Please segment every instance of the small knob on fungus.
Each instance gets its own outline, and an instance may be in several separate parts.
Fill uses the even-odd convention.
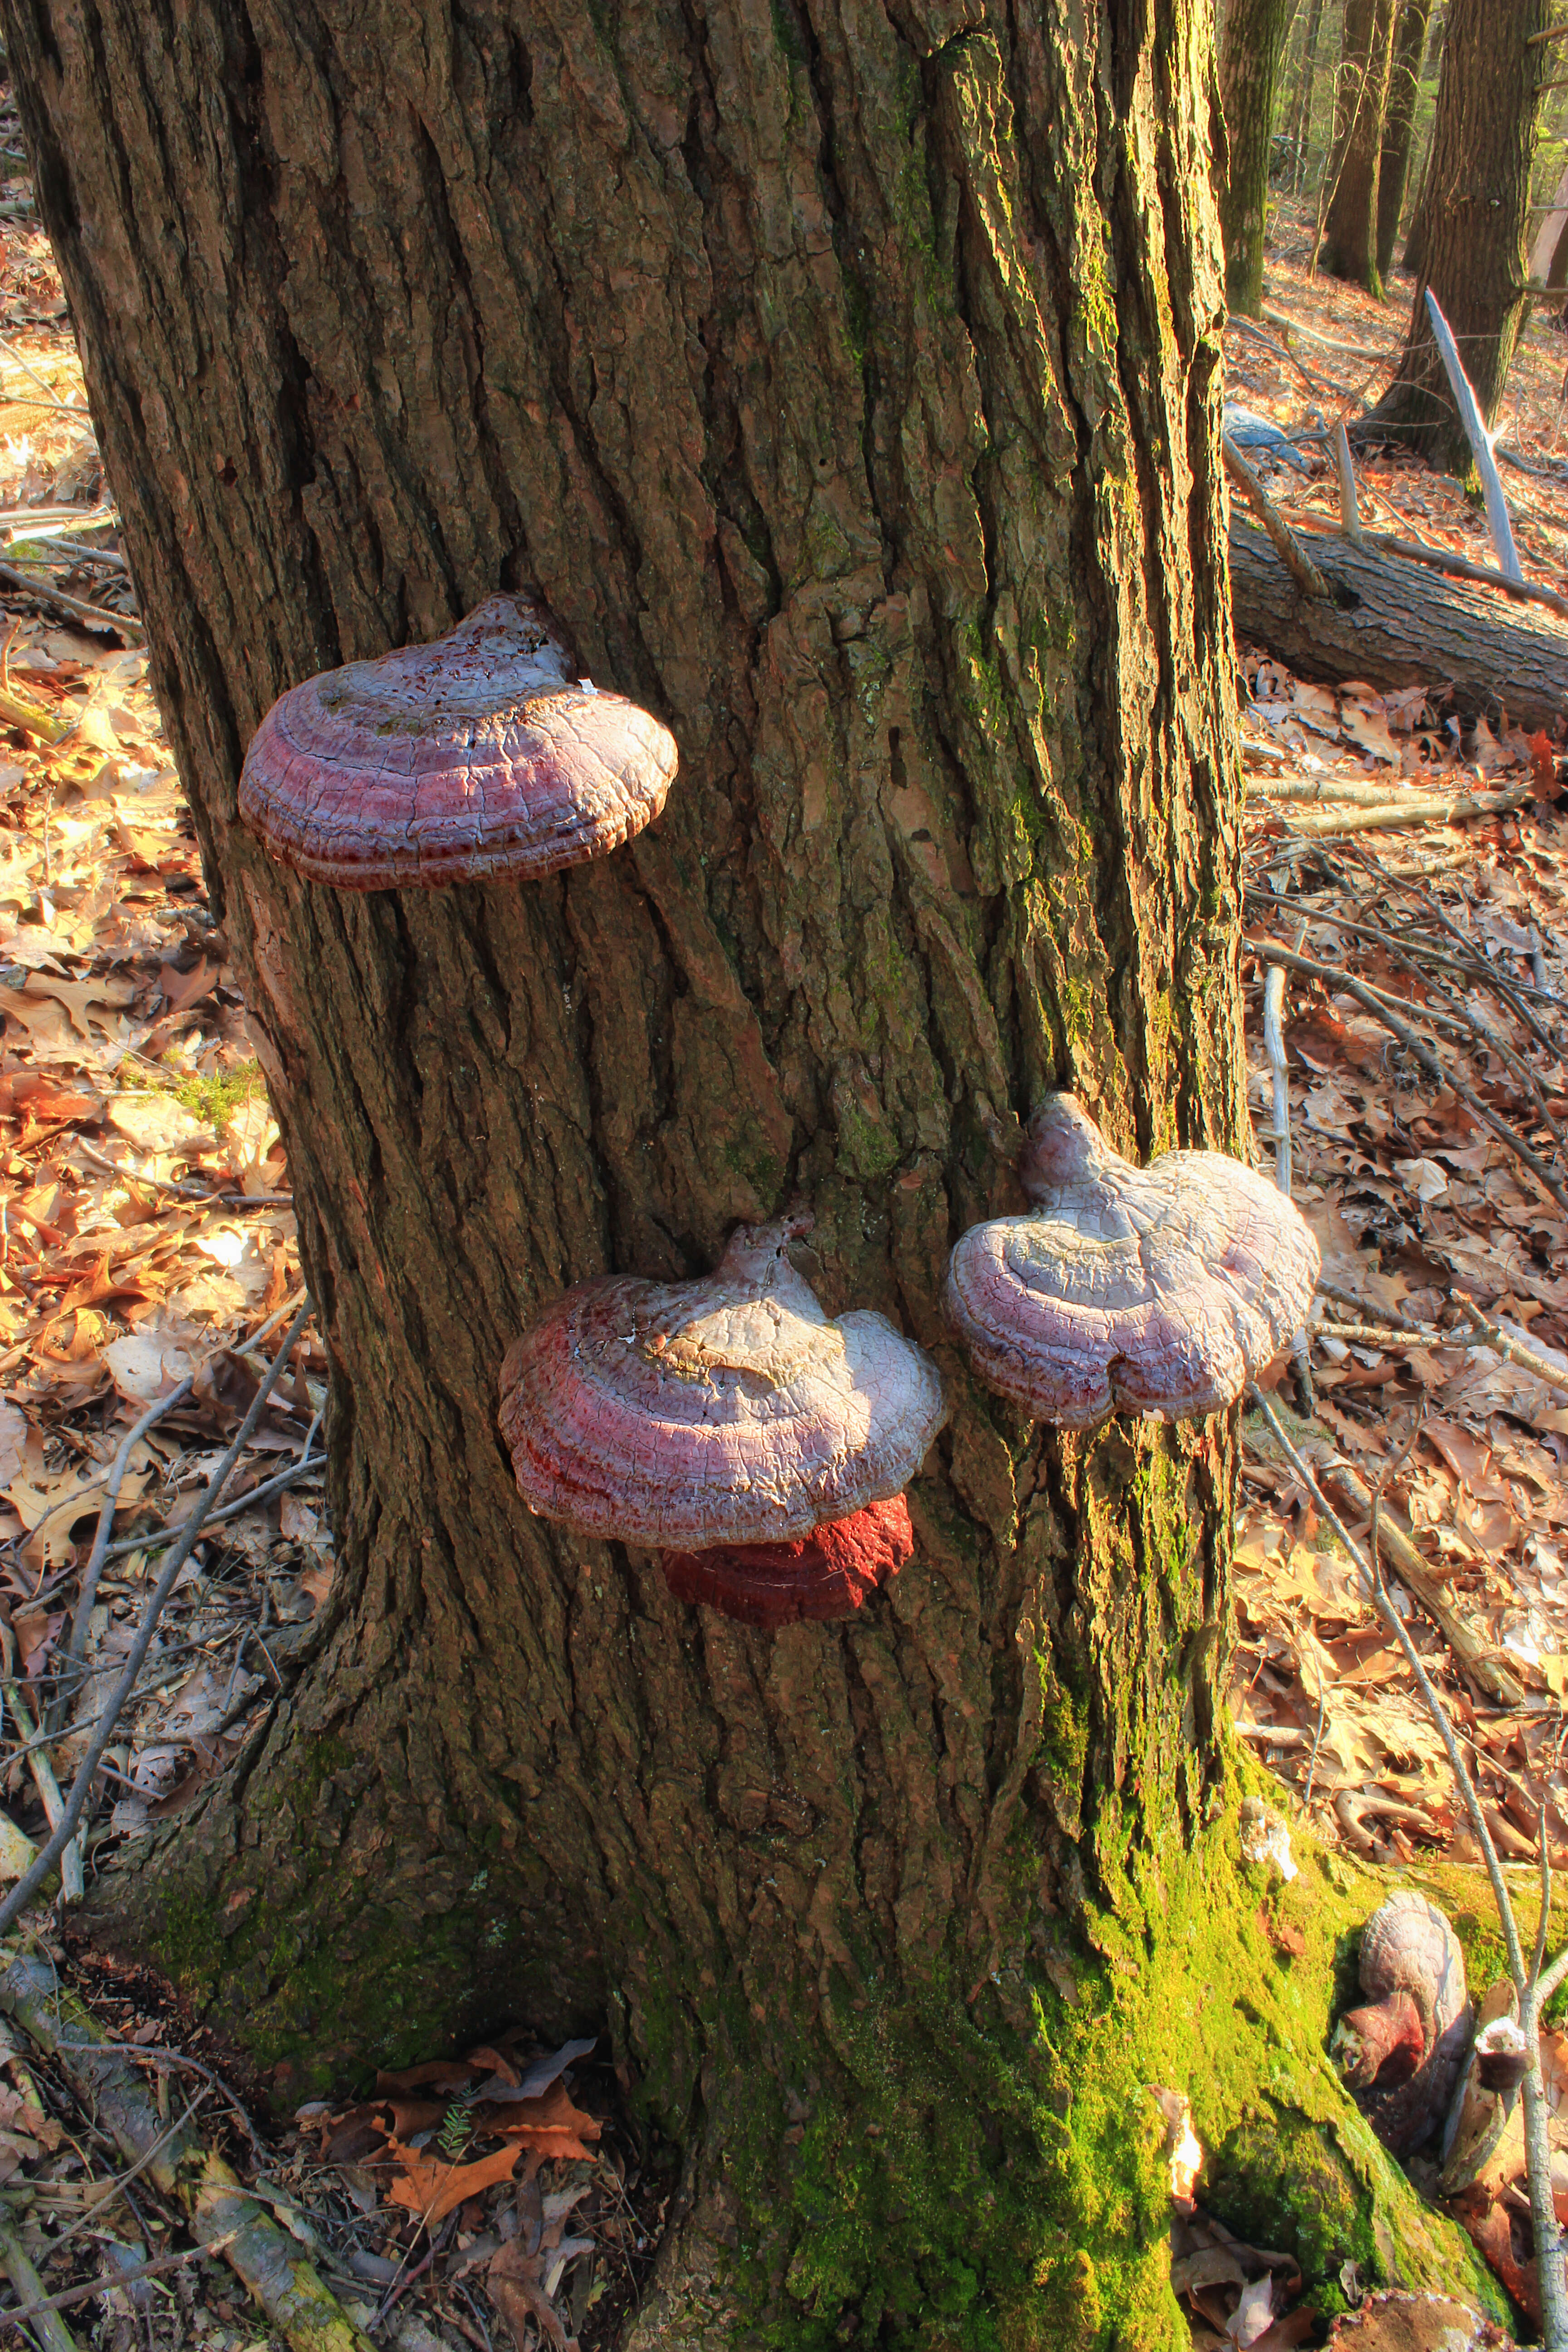
[[[1300,1213],[1265,1179],[1232,1158],[1208,1151],[1171,1151],[1141,1170],[1112,1150],[1075,1097],[1063,1094],[1050,1098],[1033,1118],[1018,1175],[1034,1210],[970,1227],[951,1254],[945,1287],[945,1309],[982,1380],[1038,1419],[1078,1430],[1094,1427],[1116,1412],[1169,1420],[1205,1414],[1237,1400],[1250,1378],[1287,1347],[1304,1319],[1320,1272],[1319,1248]]]
[[[500,877],[536,877],[613,851],[659,814],[677,768],[677,747],[667,728],[630,701],[580,678],[539,607],[522,596],[489,596],[443,638],[321,675],[287,691],[263,719],[247,754],[239,792],[240,814],[277,857],[312,880],[352,890],[439,887]]]
[[[610,1276],[579,1286],[552,1303],[509,1352],[501,1374],[500,1420],[521,1494],[531,1508],[583,1534],[659,1549],[672,1591],[755,1624],[847,1615],[911,1556],[913,1538],[902,1494],[945,1417],[940,1378],[931,1360],[878,1313],[858,1310],[830,1321],[788,1254],[810,1221],[795,1216],[734,1234],[715,1275],[677,1286]]]

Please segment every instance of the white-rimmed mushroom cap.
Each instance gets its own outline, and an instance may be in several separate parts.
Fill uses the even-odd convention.
[[[532,1508],[584,1534],[682,1551],[805,1538],[816,1527],[899,1494],[919,1467],[944,1416],[941,1381],[933,1362],[879,1313],[859,1310],[830,1321],[785,1253],[804,1221],[790,1219],[735,1234],[714,1276],[674,1286],[612,1276],[579,1286],[552,1304],[509,1352],[501,1374],[500,1420],[521,1492]]]
[[[661,810],[678,764],[675,741],[666,727],[625,698],[581,681],[537,607],[523,597],[491,595],[445,637],[323,674],[285,692],[262,721],[247,753],[238,798],[241,814],[276,856],[312,880],[348,889],[436,887],[507,875],[530,879],[609,852],[647,825]]]
[[[945,1291],[946,1310],[982,1380],[1038,1418],[1069,1428],[1089,1428],[1118,1412],[1169,1420],[1204,1414],[1236,1401],[1250,1377],[1282,1351],[1303,1323],[1321,1268],[1317,1244],[1298,1210],[1265,1178],[1222,1153],[1174,1150],[1140,1170],[1110,1150],[1073,1096],[1058,1095],[1035,1115],[1020,1177],[1034,1211],[982,1223],[964,1233],[950,1257]]]

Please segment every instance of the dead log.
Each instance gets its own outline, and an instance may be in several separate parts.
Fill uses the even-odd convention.
[[[1458,712],[1506,718],[1529,730],[1554,728],[1568,709],[1568,629],[1544,614],[1526,625],[1498,598],[1476,593],[1446,576],[1331,534],[1312,534],[1310,549],[1331,593],[1326,601],[1304,597],[1264,532],[1233,509],[1229,529],[1233,614],[1237,635],[1268,647],[1299,674],[1333,683],[1356,677],[1385,689],[1425,684],[1439,705],[1447,696]]]

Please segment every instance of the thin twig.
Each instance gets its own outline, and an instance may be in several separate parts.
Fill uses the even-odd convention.
[[[87,1804],[98,1766],[121,1711],[136,1682],[160,1615],[211,1508],[215,1506],[289,1358],[311,1309],[306,1296],[265,1380],[261,1382],[236,1437],[216,1470],[202,1503],[186,1522],[179,1541],[173,1547],[151,1597],[121,1675],[97,1726],[92,1741],[73,1782],[62,1822],[0,1906],[0,1934],[9,1927],[39,1887],[69,1839]]]
[[[37,601],[98,628],[110,630],[129,640],[144,640],[144,626],[137,617],[96,605],[73,596],[8,564],[0,562],[0,583],[34,597]]]
[[[74,1665],[82,1656],[122,1483],[133,1449],[145,1433],[194,1391],[194,1376],[182,1382],[164,1398],[149,1406],[124,1438],[114,1459],[87,1566],[84,1571],[65,1654],[66,1665]],[[58,1693],[45,1715],[48,1727],[58,1729],[64,1713],[63,1693]]]
[[[1467,1295],[1457,1290],[1450,1294],[1485,1345],[1563,1394],[1568,1395],[1568,1375],[1531,1349],[1511,1339],[1498,1324],[1487,1318]]]
[[[1445,1067],[1427,1045],[1379,999],[1379,993],[1342,966],[1329,965],[1284,949],[1273,940],[1244,939],[1243,946],[1265,962],[1275,961],[1342,988],[1374,1014],[1439,1085],[1450,1087],[1479,1122],[1492,1129],[1529,1171],[1568,1215],[1568,1188],[1499,1115],[1492,1111],[1456,1073]]]
[[[199,2244],[132,2267],[47,2297],[41,2297],[16,2307],[0,2306],[0,2321],[13,2324],[48,2312],[56,2312],[184,2265],[204,2256],[220,2254],[239,2233],[234,2230],[205,2245]]]
[[[291,1466],[247,1491],[232,1503],[205,1516],[208,1526],[221,1525],[293,1486],[309,1472],[323,1467],[325,1454],[302,1454]],[[187,1523],[184,1520],[146,1534],[119,1539],[106,1550],[105,1559],[113,1559],[140,1551],[157,1551],[179,1538]],[[318,1413],[307,1435],[307,1445],[321,1417]]]
[[[66,1809],[49,1756],[47,1738],[35,1745],[37,1728],[26,1707],[12,1683],[4,1684],[5,1697],[26,1745],[18,1753],[26,1753],[29,1768],[52,1831],[59,1829]],[[82,1858],[79,1843],[72,1838],[64,1845],[61,1874],[62,1893],[67,1902],[80,1902],[85,1890]]]
[[[205,2090],[199,2092],[177,2120],[169,2126],[126,2171],[102,2185],[103,2194],[87,2207],[78,2220],[56,2234],[51,2244],[58,2249],[89,2226],[97,2215],[110,2208],[128,2184],[153,2165],[164,2148],[193,2121],[208,2095]],[[95,2042],[89,2046],[95,2049],[104,2046]]]
[[[1258,477],[1227,434],[1221,438],[1225,467],[1258,516],[1281,559],[1303,594],[1315,601],[1331,601],[1331,592],[1322,573],[1303,550],[1278,508],[1268,497]]]

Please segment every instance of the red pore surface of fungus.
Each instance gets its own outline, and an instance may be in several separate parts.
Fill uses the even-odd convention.
[[[1236,1401],[1249,1377],[1284,1349],[1304,1320],[1320,1270],[1319,1250],[1306,1222],[1273,1184],[1238,1161],[1212,1151],[1172,1151],[1141,1170],[1110,1150],[1075,1097],[1053,1097],[1034,1118],[1019,1178],[1035,1211],[982,1223],[964,1233],[950,1257],[945,1293],[946,1310],[983,1381],[1039,1418],[1070,1428],[1090,1428],[1118,1411],[1169,1420],[1204,1413]]]
[[[706,1604],[728,1616],[754,1626],[776,1628],[799,1620],[831,1620],[852,1614],[869,1593],[894,1575],[913,1554],[913,1536],[907,1503],[901,1495],[821,1526],[801,1541],[721,1547],[707,1551],[665,1552],[662,1563],[668,1589],[679,1601]]]
[[[442,886],[501,875],[539,876],[610,851],[647,824],[662,807],[678,762],[670,732],[626,698],[580,680],[536,606],[521,597],[490,596],[444,638],[323,674],[287,691],[262,720],[247,755],[239,793],[240,814],[277,856],[310,879],[354,890]]]
[[[919,1467],[945,1414],[939,1375],[931,1360],[876,1311],[854,1311],[831,1321],[785,1253],[808,1221],[790,1219],[736,1233],[712,1276],[674,1286],[620,1276],[585,1282],[552,1303],[509,1352],[501,1371],[500,1421],[521,1493],[533,1509],[584,1534],[681,1551],[805,1538],[820,1525],[900,1493]]]

